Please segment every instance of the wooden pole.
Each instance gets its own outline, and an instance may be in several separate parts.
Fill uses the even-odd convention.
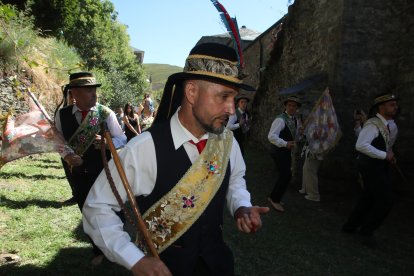
[[[124,170],[120,161],[118,154],[114,145],[110,133],[104,129],[103,133],[112,156],[114,162],[122,182],[126,192],[128,199],[131,203],[133,211],[138,223],[137,224],[138,229],[143,235],[152,256],[159,259],[159,256],[145,223],[138,209],[138,206],[136,202],[135,197],[131,190],[129,183]]]

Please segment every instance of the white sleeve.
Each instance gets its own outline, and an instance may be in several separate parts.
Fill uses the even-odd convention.
[[[234,114],[229,117],[229,120],[226,127],[230,130],[235,130],[239,128],[240,127],[239,123],[235,123],[237,122],[237,116],[238,115]]]
[[[96,180],[90,191],[83,207],[83,223],[84,231],[91,237],[94,242],[103,252],[108,259],[130,269],[144,256],[143,252],[137,248],[131,240],[129,235],[123,230],[123,224],[120,218],[116,215],[115,211],[120,211],[120,207],[111,189],[104,171],[103,170]],[[151,134],[147,132],[132,140],[121,150],[119,156],[124,169],[133,194],[136,196],[150,194],[154,188],[157,172],[156,164],[155,149]],[[128,198],[113,161],[114,160],[110,160],[109,166],[114,182],[121,197],[123,202]]]
[[[360,125],[356,127],[354,127],[355,136],[358,137],[362,129]]]
[[[268,138],[269,142],[281,148],[282,147],[286,147],[287,145],[287,141],[284,140],[279,137],[281,131],[285,126],[284,120],[280,118],[276,118],[273,122],[270,129],[268,136]]]
[[[124,146],[126,144],[127,140],[126,136],[122,130],[121,126],[120,126],[116,117],[115,113],[111,111],[106,121],[108,129],[111,134],[115,148],[120,148]]]
[[[232,216],[233,216],[237,209],[243,206],[248,207],[252,206],[250,199],[250,194],[247,190],[245,178],[244,179],[246,168],[245,163],[238,144],[236,140],[233,137],[233,143],[230,156],[231,176],[230,174],[229,186],[226,197],[227,205],[230,212]]]
[[[386,157],[386,152],[384,151],[379,150],[371,145],[372,141],[379,135],[379,131],[377,127],[376,126],[372,124],[368,124],[363,127],[359,135],[355,146],[356,150],[372,158],[381,159],[385,159]]]

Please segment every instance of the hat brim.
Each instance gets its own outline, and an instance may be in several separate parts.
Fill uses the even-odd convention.
[[[284,106],[288,103],[286,102],[295,102],[298,106],[299,107],[303,106],[302,105],[300,102],[289,99],[290,100],[286,100],[283,102]]]
[[[236,104],[237,103],[242,99],[248,100],[246,101],[249,102],[251,101],[249,97],[245,96],[240,96],[242,97],[238,97],[236,100]]]
[[[75,85],[71,86],[69,83],[67,86],[69,88],[74,88],[89,87],[101,87],[102,84],[91,84],[79,85]]]
[[[168,78],[168,81],[170,81],[175,84],[182,81],[191,79],[198,80],[205,80],[226,85],[232,86],[248,91],[255,91],[256,89],[249,85],[241,83],[237,83],[217,77],[207,75],[192,73],[183,72],[179,72],[172,75]]]
[[[376,107],[384,103],[392,101],[397,101],[400,99],[396,98],[391,99],[380,102],[376,103],[372,105],[372,108]]]

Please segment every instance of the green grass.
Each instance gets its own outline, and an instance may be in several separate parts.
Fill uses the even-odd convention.
[[[327,193],[329,183],[321,182],[322,203],[308,202],[297,192],[298,184],[292,184],[284,200],[286,204],[286,212],[282,214],[272,210],[263,217],[263,228],[254,235],[248,235],[237,232],[233,220],[226,211],[225,218],[224,236],[235,256],[235,267],[237,275],[364,275],[414,275],[414,264],[412,259],[414,255],[413,214],[413,199],[402,195],[397,195],[395,206],[382,228],[377,233],[379,248],[375,250],[364,248],[355,237],[342,234],[338,231],[354,204],[352,194],[343,194]],[[0,172],[0,253],[17,253],[21,258],[20,264],[0,266],[0,275],[131,275],[128,271],[117,265],[107,261],[97,268],[92,268],[89,263],[92,256],[91,248],[80,226],[81,216],[77,206],[63,206],[59,203],[71,197],[70,189],[64,176],[59,157],[54,153],[25,158],[5,165]],[[272,188],[274,175],[273,164],[267,153],[257,149],[248,148],[246,154],[248,187],[251,192],[253,204],[268,206],[265,198]]]

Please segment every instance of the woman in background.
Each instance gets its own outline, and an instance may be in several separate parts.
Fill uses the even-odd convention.
[[[134,137],[140,134],[141,132],[139,116],[135,113],[134,112],[131,104],[127,103],[124,108],[124,115],[123,119],[125,126],[125,134],[127,137],[127,142],[128,142]]]
[[[154,119],[154,112],[150,109],[151,103],[149,99],[145,99],[144,102],[143,107],[144,105],[143,111],[142,109],[140,120],[141,118],[141,128],[143,132],[151,126]]]

